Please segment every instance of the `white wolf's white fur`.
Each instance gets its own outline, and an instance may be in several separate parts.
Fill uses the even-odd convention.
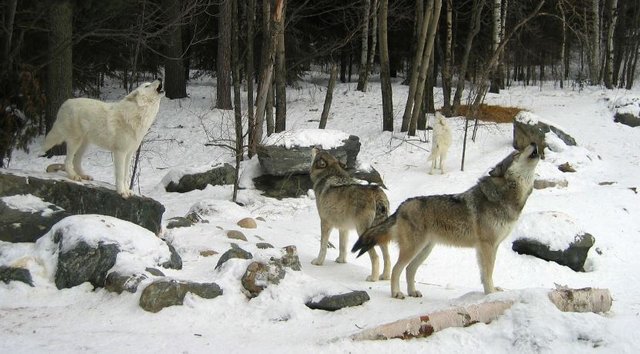
[[[65,101],[59,109],[56,120],[51,130],[46,137],[43,147],[45,152],[56,145],[66,142],[67,155],[65,161],[64,168],[71,179],[78,181],[83,179],[90,180],[93,179],[84,173],[81,166],[81,159],[88,145],[93,144],[112,152],[114,157],[116,189],[119,194],[126,198],[132,195],[132,191],[128,187],[126,179],[130,174],[131,155],[137,150],[143,138],[154,121],[158,112],[162,93],[162,80],[157,80],[151,83],[144,83],[118,102],[103,102],[98,100],[86,98],[75,98]]]
[[[452,138],[451,130],[446,121],[445,117],[439,112],[435,112],[435,123],[433,127],[433,131],[432,150],[428,160],[432,161],[432,164],[430,174],[433,174],[435,169],[440,169],[441,173],[445,173],[443,163],[446,159],[449,147],[450,147]]]

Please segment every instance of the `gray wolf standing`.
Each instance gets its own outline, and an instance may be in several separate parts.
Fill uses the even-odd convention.
[[[321,221],[321,231],[320,250],[317,258],[311,262],[315,265],[322,265],[325,260],[329,236],[333,228],[337,228],[339,232],[339,256],[335,261],[339,263],[346,263],[348,236],[349,230],[355,228],[359,236],[371,226],[383,221],[388,216],[389,202],[381,187],[377,185],[364,185],[351,177],[336,158],[327,152],[314,148],[312,152],[312,164],[310,170],[310,174],[316,198],[316,205]],[[373,281],[389,279],[391,266],[387,243],[380,243],[384,264],[383,272],[380,276],[378,255],[372,246],[368,250],[371,261],[371,275],[367,277],[367,281]]]
[[[432,151],[428,158],[428,161],[432,161],[431,171],[428,173],[433,174],[435,169],[440,169],[442,175],[445,173],[443,164],[446,158],[452,139],[451,130],[446,121],[446,118],[439,112],[435,112],[435,123],[433,128]]]
[[[94,144],[112,152],[114,157],[116,190],[122,197],[127,198],[132,195],[132,191],[127,187],[126,179],[130,174],[131,157],[138,148],[143,138],[154,121],[158,112],[162,93],[162,79],[149,83],[144,83],[119,101],[106,103],[98,100],[86,98],[77,98],[69,99],[63,103],[58,112],[56,120],[51,130],[47,135],[43,147],[43,151],[47,151],[56,145],[65,142],[67,151],[64,167],[70,179],[78,181],[85,180],[93,179],[84,173],[81,164],[82,157],[89,144]]]
[[[492,277],[498,245],[511,231],[532,191],[534,179],[534,171],[539,159],[538,150],[536,144],[531,144],[522,151],[512,153],[492,169],[487,176],[480,179],[475,186],[460,194],[425,196],[407,199],[398,208],[395,213],[380,224],[369,229],[361,235],[352,250],[360,255],[377,244],[396,240],[399,245],[399,254],[397,263],[393,267],[391,278],[391,295],[396,298],[405,298],[399,288],[399,277],[405,266],[408,296],[421,297],[421,293],[415,289],[415,275],[418,268],[428,256],[435,244],[475,248],[485,294],[496,292]]]

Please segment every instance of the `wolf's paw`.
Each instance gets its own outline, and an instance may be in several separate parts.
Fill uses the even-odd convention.
[[[373,275],[369,275],[368,277],[367,275],[366,281],[371,282],[377,282],[375,281],[379,280],[379,276]]]
[[[386,272],[381,275],[380,274],[379,280],[389,280],[390,278],[390,272]]]
[[[93,179],[93,177],[88,175],[82,174],[78,176],[83,180],[92,181]]]
[[[393,298],[400,299],[404,299],[405,297],[405,295],[400,291],[393,293],[392,296]]]
[[[322,266],[324,261],[317,258],[313,260],[312,259],[311,264],[318,266]]]
[[[412,297],[418,297],[418,298],[423,296],[421,292],[417,290],[416,290],[409,292],[409,294],[408,295]]]
[[[338,263],[347,263],[346,258],[347,257],[342,256],[338,256],[340,257],[336,258],[335,262]]]
[[[74,181],[78,181],[78,182],[82,181],[82,177],[79,175],[70,175],[69,178]]]
[[[127,189],[126,190],[118,192],[122,197],[122,198],[127,199],[133,195],[133,192],[131,190]]]

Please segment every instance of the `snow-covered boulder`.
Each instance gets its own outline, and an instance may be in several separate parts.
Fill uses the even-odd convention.
[[[109,273],[116,272],[121,275],[142,274],[149,267],[159,266],[181,268],[181,258],[162,240],[149,231],[134,224],[104,215],[75,215],[64,219],[52,227],[50,231],[36,242],[35,248],[44,264],[49,276],[59,289],[73,287],[88,281],[96,287],[104,287]]]
[[[313,299],[305,304],[308,307],[312,309],[316,309],[328,311],[336,311],[346,307],[360,306],[371,299],[366,291],[352,291],[352,292],[336,295],[323,296],[319,299]]]
[[[164,278],[155,281],[146,287],[142,292],[139,302],[140,307],[147,311],[156,313],[166,307],[177,305],[182,305],[185,297],[187,293],[191,293],[202,298],[208,299],[212,299],[223,294],[222,289],[215,283],[201,283]]]
[[[356,165],[356,160],[361,144],[357,136],[347,134],[341,131],[320,129],[301,129],[282,132],[270,135],[263,144],[258,146],[257,151],[259,160],[265,174],[277,176],[283,176],[293,174],[307,174],[311,166],[311,149],[316,146],[328,151],[347,166],[347,168],[354,169]]]
[[[208,167],[203,169],[172,170],[163,178],[162,182],[167,192],[173,192],[184,193],[196,190],[202,190],[209,185],[220,185],[233,184],[235,176],[235,168],[227,163],[221,166],[216,166],[212,168]]]
[[[0,197],[23,195],[31,195],[39,198],[45,203],[53,205],[71,215],[84,214],[96,214],[107,215],[134,223],[156,234],[161,231],[162,216],[165,210],[163,205],[152,199],[135,195],[127,199],[122,198],[113,188],[108,188],[99,184],[99,182],[87,182],[79,183],[53,175],[32,173],[0,169]],[[43,229],[40,236],[44,235],[49,229]],[[39,213],[47,210],[43,209]]]
[[[536,115],[530,112],[525,111],[521,111],[515,118],[513,122],[513,147],[520,150],[533,142],[538,145],[541,156],[544,157],[545,149],[547,147],[547,143],[545,137],[548,132],[552,132],[562,140],[566,145],[571,146],[577,145],[575,139],[561,129],[555,126],[543,121]]]
[[[30,194],[15,195],[0,197],[0,231],[0,241],[13,242],[34,242],[41,237],[55,224],[71,214],[56,205],[46,202],[40,198]]]
[[[584,265],[590,249],[595,244],[595,238],[590,234],[577,225],[576,221],[565,213],[555,212],[539,212],[522,215],[518,224],[512,234],[512,249],[519,254],[531,255],[548,261],[552,261],[570,268],[575,271],[584,271]]]

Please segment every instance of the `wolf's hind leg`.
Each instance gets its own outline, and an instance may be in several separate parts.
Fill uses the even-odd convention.
[[[346,263],[347,253],[349,230],[347,229],[340,229],[339,232],[339,255],[337,259],[335,261],[338,263]]]
[[[374,282],[378,280],[379,278],[379,257],[375,249],[375,246],[368,251],[368,252],[371,262],[371,275],[369,275],[366,279],[367,281]]]
[[[379,279],[382,280],[386,280],[390,279],[391,271],[391,264],[389,252],[388,247],[388,243],[383,244],[379,245],[382,253],[384,265],[383,271]]]
[[[424,246],[411,261],[407,267],[406,271],[407,291],[409,296],[416,297],[422,297],[421,292],[415,289],[415,275],[418,269],[430,254],[434,246],[433,242]]]

